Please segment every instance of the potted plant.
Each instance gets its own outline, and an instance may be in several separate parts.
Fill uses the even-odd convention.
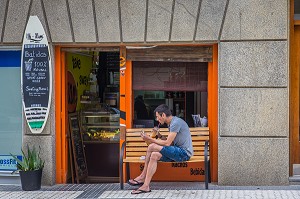
[[[26,155],[22,149],[22,156],[23,154],[22,160],[18,159],[15,155],[11,154],[11,155],[17,162],[17,171],[19,171],[21,181],[22,189],[26,191],[29,191],[38,190],[41,188],[41,184],[42,170],[44,166],[45,161],[40,157],[40,148],[39,146],[39,151],[36,150],[34,146],[33,145],[32,150],[31,150],[27,144],[27,153]]]

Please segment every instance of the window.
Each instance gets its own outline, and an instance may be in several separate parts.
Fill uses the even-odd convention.
[[[161,104],[167,104],[169,107],[173,115],[180,117],[186,121],[190,127],[194,126],[194,122],[191,114],[200,114],[202,117],[207,115],[207,94],[208,72],[208,62],[174,62],[144,61],[135,61],[133,64],[133,75],[134,105],[134,109],[135,113],[134,118],[134,125],[140,125],[140,120],[148,120],[150,121],[155,120],[153,112],[156,107]],[[157,125],[157,121],[155,121],[155,125]]]
[[[22,111],[21,88],[21,66],[21,51],[0,51],[0,91],[1,95],[0,100],[0,171],[7,170],[14,170],[14,166],[6,161],[9,157],[10,152],[11,154],[21,155],[22,139]]]

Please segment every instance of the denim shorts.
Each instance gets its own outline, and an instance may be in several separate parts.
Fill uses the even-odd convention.
[[[190,158],[184,150],[178,147],[174,146],[164,146],[160,152],[162,155],[160,161],[167,162],[181,162],[188,161]]]

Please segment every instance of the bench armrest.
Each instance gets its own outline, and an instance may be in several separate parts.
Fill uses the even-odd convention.
[[[204,154],[205,166],[205,189],[208,189],[208,185],[210,173],[209,163],[208,156],[208,148],[209,144],[208,146],[209,141],[207,139],[205,142]]]
[[[124,150],[125,150],[126,142],[125,140],[122,144],[120,154],[120,163],[122,161],[123,163]]]
[[[205,162],[209,161],[208,160],[208,145],[209,141],[207,139],[205,142],[204,154],[205,158]]]

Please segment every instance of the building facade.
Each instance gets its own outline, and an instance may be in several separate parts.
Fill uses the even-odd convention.
[[[34,145],[39,144],[43,145],[42,153],[47,163],[43,173],[43,184],[65,183],[65,166],[63,160],[67,155],[63,147],[65,140],[59,132],[64,128],[60,120],[65,117],[61,104],[57,104],[61,86],[62,52],[67,49],[98,49],[110,47],[129,49],[128,47],[170,46],[174,48],[181,46],[212,46],[211,61],[214,65],[215,95],[208,103],[214,103],[214,116],[209,119],[211,127],[211,156],[216,157],[212,163],[212,181],[222,185],[289,185],[289,177],[293,175],[293,165],[299,163],[297,148],[299,143],[299,89],[296,93],[292,92],[299,87],[299,74],[294,77],[295,72],[299,72],[299,39],[297,46],[291,46],[291,42],[299,32],[299,22],[294,17],[294,1],[278,0],[265,1],[261,0],[250,1],[244,0],[142,0],[58,0],[54,1],[40,0],[1,0],[0,5],[0,51],[20,50],[25,27],[29,16],[37,15],[42,23],[47,35],[52,56],[53,84],[52,100],[50,114],[44,132],[40,135],[30,135],[28,126],[23,117],[22,127],[22,145],[30,144]]]

